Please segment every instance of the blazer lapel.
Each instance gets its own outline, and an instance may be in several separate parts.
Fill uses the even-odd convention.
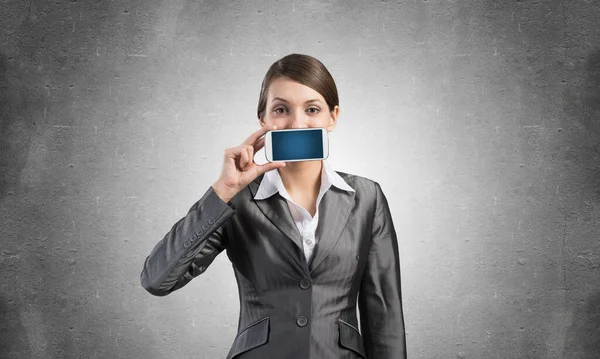
[[[324,194],[319,205],[319,220],[315,235],[318,239],[318,243],[315,248],[312,258],[309,263],[309,269],[311,273],[330,253],[339,240],[341,233],[347,222],[354,204],[355,192],[350,192],[331,186]],[[263,200],[254,201],[259,208],[270,221],[299,247],[301,253],[303,253],[302,237],[296,225],[286,200],[278,193]],[[265,174],[259,176],[248,185],[253,199]]]
[[[351,192],[340,189],[332,185],[324,194],[319,205],[319,218],[315,236],[318,240],[315,251],[309,264],[309,269],[311,273],[330,253],[339,240],[341,233],[347,222],[354,204],[355,192]]]
[[[254,201],[259,208],[263,213],[273,224],[275,226],[287,236],[302,250],[302,240],[301,235],[296,225],[286,200],[286,199],[277,193],[266,199]],[[252,198],[255,196],[261,181],[265,174],[259,176],[253,181],[248,186],[251,192]]]

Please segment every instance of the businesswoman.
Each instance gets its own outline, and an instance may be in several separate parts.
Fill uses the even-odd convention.
[[[339,113],[338,95],[334,80],[321,62],[307,55],[291,54],[276,61],[268,70],[260,91],[257,115],[261,127],[238,146],[225,149],[221,175],[154,248],[145,261],[141,275],[141,285],[153,295],[163,296],[179,289],[204,272],[218,254],[225,250],[232,264],[239,289],[240,311],[237,334],[226,359],[337,359],[342,358],[397,359],[406,358],[406,351],[397,238],[386,198],[379,184],[369,178],[333,170],[326,160],[259,164],[253,162],[254,154],[263,147],[265,132],[274,129],[323,127],[330,132],[335,128]]]

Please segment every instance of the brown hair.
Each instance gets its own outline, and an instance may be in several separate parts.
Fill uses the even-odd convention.
[[[339,102],[337,88],[332,76],[324,65],[318,60],[312,56],[301,54],[290,54],[280,59],[273,63],[267,72],[262,82],[257,111],[257,114],[259,119],[263,116],[266,109],[267,95],[268,89],[272,81],[280,77],[285,77],[309,87],[321,94],[327,103],[331,113]]]

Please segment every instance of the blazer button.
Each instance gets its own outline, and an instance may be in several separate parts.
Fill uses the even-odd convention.
[[[308,289],[310,286],[310,281],[307,279],[305,278],[300,281],[300,287],[303,289]]]
[[[189,240],[184,243],[184,247],[186,248],[190,247],[191,243]]]
[[[209,219],[208,223],[210,224],[214,224],[215,223],[215,219],[214,218],[210,218],[212,219]]]
[[[206,224],[203,224],[201,228],[204,230],[207,230],[209,227],[209,225],[205,223]]]
[[[204,231],[201,229],[199,229],[195,231],[195,235],[198,237],[200,237],[203,233]]]
[[[304,316],[300,316],[297,320],[297,325],[301,327],[303,327],[307,325],[308,321],[308,319]]]

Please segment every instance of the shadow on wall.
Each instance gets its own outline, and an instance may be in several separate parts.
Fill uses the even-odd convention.
[[[581,304],[581,309],[576,309],[568,330],[565,354],[574,358],[585,359],[598,359],[600,352],[600,291]]]
[[[567,117],[577,125],[581,126],[576,133],[585,133],[581,138],[569,138],[568,143],[571,148],[567,154],[567,158],[574,160],[577,165],[573,184],[580,186],[578,198],[592,202],[594,206],[586,205],[585,209],[567,208],[571,211],[576,210],[581,219],[588,222],[588,226],[597,226],[594,222],[596,208],[595,203],[600,200],[600,49],[592,52],[586,60],[584,86],[570,89],[566,91],[564,111]],[[578,290],[585,299],[569,303],[573,311],[572,321],[568,323],[566,343],[564,354],[568,357],[584,359],[600,359],[600,268],[592,259],[585,269],[579,269],[574,272],[577,278]],[[584,242],[580,240],[580,245],[585,246],[592,258],[600,258],[600,245],[595,237],[591,235]]]
[[[0,297],[0,358],[12,358],[16,359],[23,358],[31,358],[32,354],[29,346],[27,333],[25,327],[21,324],[20,312],[18,304],[11,300],[6,300],[2,297]]]
[[[27,112],[32,110],[28,108],[28,103],[25,99],[27,94],[8,76],[9,67],[15,58],[7,58],[0,50],[0,201],[8,194],[14,194],[19,181],[20,174],[26,163],[32,138],[32,129],[31,116],[27,116]]]
[[[573,85],[565,89],[564,112],[566,116],[565,123],[566,128],[575,126],[577,131],[570,133],[585,134],[576,138],[567,138],[569,146],[566,155],[566,159],[573,160],[579,167],[579,177],[584,179],[582,190],[588,198],[600,200],[600,49],[596,49],[586,58],[579,59],[586,61],[583,86]],[[572,79],[567,79],[567,85]]]
[[[16,83],[9,77],[9,69],[14,59],[8,58],[0,50],[0,203],[7,194],[15,194],[21,172],[25,166],[32,137],[31,122],[23,119],[21,115],[27,111],[27,102],[21,88],[12,84]],[[8,286],[6,281],[0,281],[3,293],[0,293],[0,358],[32,358],[26,327],[22,324],[20,301],[15,300],[17,290]],[[0,261],[0,272],[7,276],[13,276],[14,268],[10,267],[10,258],[6,254],[11,252],[11,244],[6,242],[6,237],[2,237],[2,247],[5,260]],[[13,297],[8,297],[7,288],[11,289]]]
[[[586,68],[587,75],[586,80],[586,85],[584,91],[584,108],[587,116],[585,125],[588,126],[588,130],[592,131],[594,135],[600,135],[600,48],[591,54],[588,60]]]

